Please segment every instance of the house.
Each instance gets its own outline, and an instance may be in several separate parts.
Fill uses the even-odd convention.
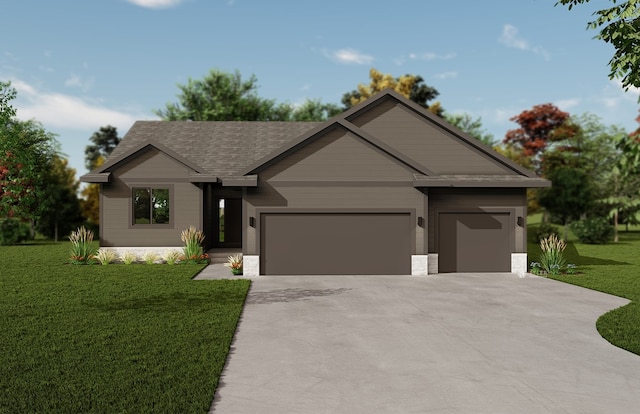
[[[287,275],[376,274],[421,275],[437,272],[527,272],[526,237],[527,187],[550,187],[550,183],[504,157],[394,91],[384,91],[323,123],[251,122],[195,122],[137,121],[103,166],[83,176],[81,181],[101,184],[100,243],[102,247],[179,247],[181,230],[193,225],[204,230],[208,249],[231,247],[242,249],[245,275]]]

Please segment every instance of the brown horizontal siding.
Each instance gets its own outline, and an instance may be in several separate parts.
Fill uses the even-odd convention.
[[[202,227],[202,205],[201,190],[194,184],[185,181],[191,169],[156,150],[151,150],[141,154],[113,171],[113,183],[104,184],[101,200],[101,246],[129,246],[133,247],[146,246],[181,246],[180,232],[191,225]],[[172,222],[167,226],[132,226],[132,188],[146,186],[160,188],[164,186],[171,189],[171,212]]]
[[[516,173],[487,156],[480,153],[474,148],[447,132],[442,130],[403,106],[390,101],[382,103],[371,110],[353,119],[353,123],[395,149],[402,153],[410,155],[413,159],[425,166],[435,173],[440,174],[513,174]]]
[[[187,179],[192,170],[163,153],[155,149],[151,149],[140,154],[125,164],[121,166],[114,172],[118,178],[125,180],[130,179],[134,179],[138,180],[146,178],[155,179],[182,178]]]
[[[381,181],[410,180],[416,171],[411,168],[400,163],[397,159],[375,147],[364,140],[348,132],[343,128],[339,128],[320,137],[314,141],[299,149],[265,171],[260,174],[265,179],[284,181],[337,180],[358,180]]]

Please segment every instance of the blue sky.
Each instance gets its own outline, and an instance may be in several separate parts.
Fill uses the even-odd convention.
[[[197,0],[24,0],[3,6],[3,22],[0,28],[0,80],[10,80],[19,93],[15,104],[20,119],[36,119],[57,136],[78,175],[84,173],[84,149],[93,133],[103,125],[113,124],[123,136],[136,119],[156,119],[152,111],[176,100],[177,84],[204,77],[212,67],[231,72],[237,69],[244,76],[257,75],[261,97],[297,104],[309,98],[338,103],[343,93],[355,89],[358,83],[366,83],[371,66],[391,75],[418,74],[440,92],[439,100],[448,113],[466,112],[482,119],[485,128],[501,141],[506,131],[517,127],[509,118],[534,105],[550,102],[573,114],[592,113],[601,117],[603,122],[634,130],[638,113],[638,91],[623,92],[618,81],[608,80],[608,62],[614,49],[593,37],[597,32],[585,30],[594,10],[607,6],[608,1],[595,1],[569,11],[550,0],[367,1],[331,0],[315,1]]]

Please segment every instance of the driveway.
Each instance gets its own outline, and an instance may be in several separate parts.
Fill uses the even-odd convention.
[[[595,327],[596,319],[607,311],[626,304],[627,300],[535,276],[522,278],[509,274],[449,274],[424,277],[386,276],[261,277],[254,280],[212,408],[215,413],[598,413],[636,413],[640,406],[640,357],[611,345],[599,335]]]

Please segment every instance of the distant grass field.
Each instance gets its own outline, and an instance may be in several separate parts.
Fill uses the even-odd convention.
[[[192,277],[202,269],[203,265],[141,265],[76,266],[68,264],[69,243],[0,246],[0,413],[184,413],[207,412],[222,371],[249,286],[248,280],[192,281]]]
[[[573,263],[577,265],[578,274],[554,276],[554,279],[629,299],[631,303],[618,309],[610,311],[599,318],[596,324],[597,329],[603,337],[613,344],[636,354],[640,355],[640,228],[633,226],[626,232],[624,226],[619,226],[619,242],[602,245],[590,245],[579,243],[570,232],[566,253],[568,263]],[[535,261],[540,252],[540,248],[534,237],[539,221],[538,217],[529,217],[528,233],[529,237],[528,253],[530,262]]]

